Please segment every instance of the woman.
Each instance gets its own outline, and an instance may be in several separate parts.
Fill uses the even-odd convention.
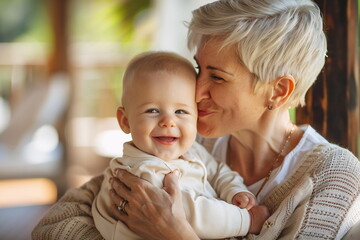
[[[248,235],[249,239],[257,238],[262,239],[341,239],[360,217],[360,199],[359,195],[360,167],[359,161],[349,151],[329,143],[310,126],[296,126],[290,120],[288,108],[304,104],[304,96],[323,67],[326,53],[326,40],[322,28],[322,20],[318,7],[310,0],[221,0],[201,7],[193,12],[193,18],[189,25],[189,47],[196,49],[195,59],[198,65],[198,75],[196,95],[199,110],[198,131],[203,138],[198,139],[219,161],[224,161],[242,176],[250,191],[255,194],[259,202],[268,206],[272,213],[259,235]],[[119,171],[117,175],[121,181],[113,178],[111,196],[114,202],[114,216],[125,223],[130,228],[145,239],[198,239],[184,217],[181,205],[181,195],[178,188],[175,174],[169,174],[164,183],[164,189],[159,189],[123,171]],[[69,226],[81,213],[76,213],[59,220],[54,220],[52,224],[43,220],[35,230],[33,236]],[[73,200],[83,208],[85,204],[80,204],[80,197],[75,195],[75,189],[72,196],[69,192],[46,216],[47,220],[60,215],[55,212]],[[83,197],[86,191],[97,194],[96,178],[78,192]],[[96,232],[89,223],[81,226],[91,233]],[[124,211],[116,210],[119,203]],[[90,205],[93,196],[86,200]],[[87,220],[91,220],[90,216],[86,214]]]

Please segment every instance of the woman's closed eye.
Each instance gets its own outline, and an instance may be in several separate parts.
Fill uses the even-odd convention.
[[[214,81],[217,82],[221,82],[225,80],[223,78],[218,76],[214,74],[210,74],[210,78]]]

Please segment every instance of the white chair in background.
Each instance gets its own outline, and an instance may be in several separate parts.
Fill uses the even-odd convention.
[[[11,115],[10,121],[6,127],[0,134],[0,178],[48,177],[54,176],[61,168],[61,160],[63,156],[62,146],[58,138],[58,134],[54,126],[68,108],[70,95],[70,83],[67,75],[63,73],[59,73],[52,76],[49,83],[30,88],[22,100]]]

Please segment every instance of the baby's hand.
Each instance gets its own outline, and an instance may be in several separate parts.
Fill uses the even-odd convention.
[[[241,208],[245,208],[248,210],[250,210],[255,204],[256,206],[256,199],[253,194],[252,194],[248,192],[240,192],[236,194],[235,194],[232,200],[232,204],[233,204]]]

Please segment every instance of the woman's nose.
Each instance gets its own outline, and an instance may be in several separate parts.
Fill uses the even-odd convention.
[[[197,103],[198,103],[205,99],[209,98],[209,92],[208,85],[206,80],[203,76],[202,74],[201,74],[197,76],[196,86],[195,99]]]
[[[159,126],[162,127],[174,127],[176,126],[175,122],[172,117],[168,116],[164,116],[159,123]]]

